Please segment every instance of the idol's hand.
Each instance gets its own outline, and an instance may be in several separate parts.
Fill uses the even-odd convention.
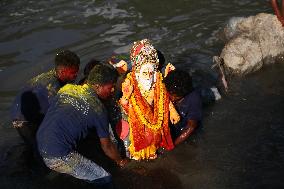
[[[127,62],[123,60],[120,60],[118,63],[114,64],[113,65],[114,69],[115,67],[117,71],[121,74],[123,74],[127,72],[128,68]]]
[[[175,67],[170,63],[168,63],[165,69],[165,78],[168,74],[169,73],[174,70],[175,70]]]
[[[179,114],[175,111],[176,112],[171,112],[170,115],[170,120],[172,124],[175,124],[179,122],[180,118]]]
[[[131,84],[129,79],[125,79],[125,80],[122,84],[123,99],[124,98],[128,100],[130,97],[133,91],[133,87],[132,84]]]
[[[116,68],[124,67],[126,65],[127,67],[127,62],[123,60],[121,60],[117,63],[116,63],[112,65]]]
[[[170,100],[169,106],[170,116],[170,120],[172,124],[175,124],[179,122],[180,121],[180,117],[177,111],[171,101]]]

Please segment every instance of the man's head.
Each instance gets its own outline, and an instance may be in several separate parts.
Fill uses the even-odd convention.
[[[83,72],[85,77],[87,77],[94,66],[95,66],[101,63],[101,62],[95,59],[91,59],[86,65]]]
[[[99,98],[103,99],[107,99],[108,98],[113,94],[114,90],[115,83],[117,79],[118,75],[117,71],[113,68],[107,65],[99,64],[95,66],[94,67],[90,72],[87,79],[87,83],[92,86],[99,97]]]
[[[173,102],[180,100],[182,98],[192,91],[192,81],[191,77],[187,72],[180,70],[173,70],[175,71],[171,71],[164,80],[165,85],[168,92],[169,92],[170,98]]]
[[[63,50],[56,54],[55,59],[55,65],[56,75],[60,82],[65,83],[67,83],[75,81],[76,78],[79,70],[80,60],[78,56],[75,53],[68,50]]]
[[[158,60],[159,58],[159,64],[157,69],[159,70],[163,70],[162,69],[165,63],[165,58],[163,54],[160,50],[157,50]]]

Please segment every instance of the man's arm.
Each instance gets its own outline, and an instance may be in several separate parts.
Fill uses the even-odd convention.
[[[110,138],[100,138],[101,147],[106,155],[114,161],[121,167],[123,167],[130,161],[127,159],[122,159],[119,154],[119,153],[116,148],[114,144],[111,142]]]
[[[177,136],[179,137],[175,140],[174,144],[175,142],[175,145],[177,145],[181,143],[187,139],[193,132],[197,126],[197,121],[195,120],[188,120],[186,129],[183,130],[180,136]]]

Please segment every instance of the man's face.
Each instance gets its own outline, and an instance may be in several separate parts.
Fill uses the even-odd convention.
[[[171,93],[169,93],[169,97],[172,102],[175,103],[179,101],[184,97],[180,96],[179,96],[175,94]]]
[[[148,63],[143,65],[142,65],[140,69],[140,71],[138,77],[138,81],[141,86],[146,90],[149,90],[153,84],[154,80],[154,78],[155,68],[153,64]]]
[[[99,98],[103,99],[107,99],[113,94],[114,90],[114,85],[111,81],[111,83],[104,84],[102,85],[98,85],[96,91],[96,92],[99,97]]]
[[[79,68],[78,66],[58,66],[56,69],[56,73],[58,78],[61,82],[66,83],[74,82],[78,74]]]

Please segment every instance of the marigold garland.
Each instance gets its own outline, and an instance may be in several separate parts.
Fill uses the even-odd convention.
[[[153,107],[150,106],[146,100],[142,95],[139,89],[138,84],[135,77],[135,72],[132,72],[126,76],[131,82],[133,86],[133,92],[129,99],[128,118],[128,122],[130,126],[130,140],[131,144],[129,148],[130,154],[133,159],[154,159],[156,156],[156,151],[159,147],[163,147],[169,150],[174,147],[171,139],[168,125],[169,115],[169,98],[164,85],[162,82],[162,77],[161,73],[157,73],[157,80],[154,89],[154,98]]]
[[[134,83],[134,95],[131,96],[130,101],[134,108],[138,118],[147,128],[150,128],[156,131],[161,128],[163,119],[164,111],[164,93],[163,86],[160,79],[161,79],[161,75],[159,74],[157,78],[156,87],[155,85],[154,91],[155,89],[154,95],[154,109],[153,111],[152,107],[148,108],[150,106],[149,105],[141,94],[140,90],[137,89],[137,84],[136,82],[136,86]],[[145,111],[146,109],[151,109],[150,114]],[[132,81],[137,82],[135,79],[134,81],[132,76],[132,80]],[[131,75],[133,76],[134,74]]]

